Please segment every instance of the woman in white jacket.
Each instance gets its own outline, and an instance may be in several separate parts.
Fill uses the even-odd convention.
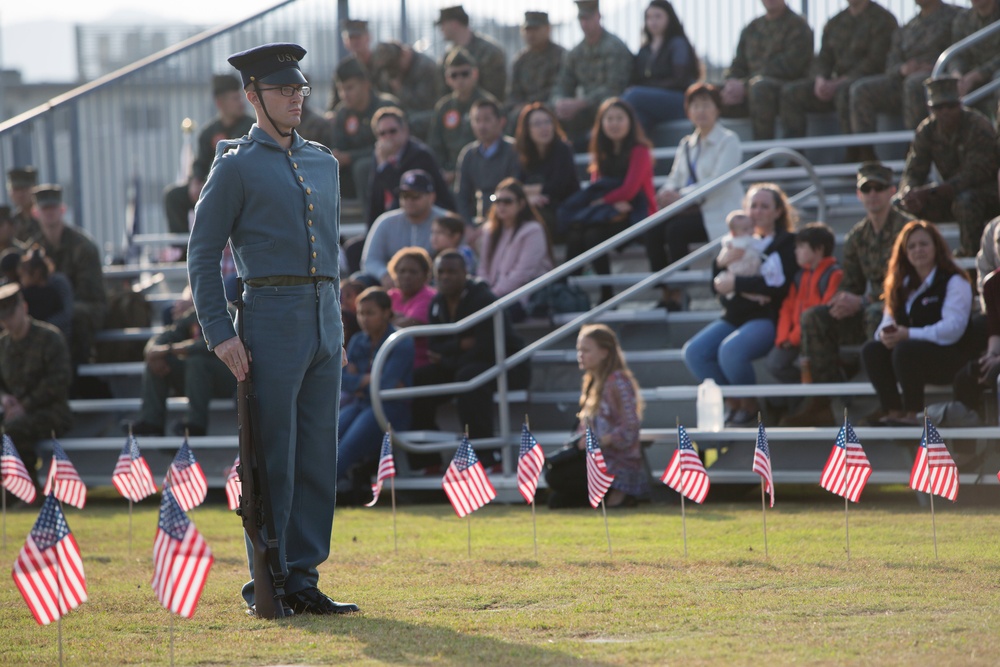
[[[718,123],[722,106],[719,90],[713,85],[702,82],[689,86],[685,94],[685,112],[695,127],[695,131],[681,140],[671,171],[665,183],[657,193],[657,203],[660,208],[669,206],[699,186],[733,169],[741,163],[742,155],[738,136]],[[657,271],[688,254],[688,244],[703,242],[722,236],[726,231],[725,218],[730,211],[741,208],[744,192],[741,183],[737,180],[706,196],[650,231],[646,237],[646,248],[652,271]],[[664,288],[664,295],[658,306],[673,310],[681,310],[683,292]]]

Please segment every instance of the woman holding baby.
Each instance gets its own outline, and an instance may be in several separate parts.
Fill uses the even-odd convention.
[[[744,201],[744,212],[754,227],[749,247],[728,243],[713,262],[713,290],[722,297],[723,316],[705,327],[684,345],[683,354],[686,366],[699,382],[710,378],[720,385],[751,385],[756,383],[752,361],[768,354],[775,340],[775,325],[780,307],[797,271],[794,227],[799,217],[781,187],[770,183],[759,183],[750,187]],[[726,400],[727,410],[726,426],[748,426],[755,423],[758,406],[755,398],[730,398]],[[746,272],[745,256],[759,252],[762,259],[755,275],[735,275]],[[730,220],[733,229],[738,229],[740,222],[734,215]]]

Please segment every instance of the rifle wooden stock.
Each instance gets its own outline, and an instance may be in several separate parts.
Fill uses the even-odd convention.
[[[259,447],[262,442],[259,420],[260,411],[251,373],[247,372],[245,381],[238,382],[237,390],[240,466],[238,472],[242,487],[238,512],[253,549],[253,564],[255,615],[260,618],[273,619],[292,615],[284,601],[285,574],[280,563],[280,547],[277,540],[265,462]],[[242,340],[242,300],[240,300],[240,336]]]

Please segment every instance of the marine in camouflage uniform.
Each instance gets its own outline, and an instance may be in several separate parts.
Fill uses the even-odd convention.
[[[991,122],[979,112],[965,107],[955,107],[955,113],[960,114],[951,129],[937,107],[950,103],[959,104],[956,79],[948,77],[927,82],[929,104],[933,104],[932,113],[917,129],[904,167],[897,204],[913,215],[934,222],[956,221],[959,225],[961,254],[970,258],[977,253],[983,229],[987,221],[1000,213],[1000,199],[997,186],[998,161],[996,149],[997,136]],[[906,199],[911,190],[926,191],[926,198],[916,210]],[[933,187],[928,181],[932,162],[944,182]]]
[[[843,277],[837,292],[861,296],[861,309],[854,315],[838,318],[831,315],[831,305],[823,304],[809,309],[802,314],[801,358],[804,368],[808,366],[811,382],[841,382],[840,346],[860,344],[872,338],[883,315],[883,283],[896,238],[909,219],[888,204],[892,193],[892,170],[876,162],[865,162],[858,171],[857,182],[860,197],[885,197],[886,218],[878,229],[871,213],[851,229],[844,242],[842,267]],[[833,419],[829,397],[810,397],[800,406],[799,410],[783,419],[780,426],[831,425],[837,421]],[[884,195],[865,195],[860,192],[869,185],[881,188]]]
[[[879,112],[902,114],[905,127],[914,130],[927,115],[926,100],[923,84],[938,57],[951,43],[951,24],[959,10],[955,6],[940,2],[935,9],[922,11],[893,34],[884,74],[860,78],[850,88],[850,101],[851,132],[856,133],[871,133],[877,130],[876,117]],[[919,0],[918,4],[934,5],[938,0]]]
[[[813,33],[807,22],[787,7],[778,17],[761,16],[750,22],[741,33],[734,58],[726,78],[740,80],[746,87],[746,96],[741,104],[723,106],[723,115],[727,117],[751,117],[754,140],[769,140],[775,137],[775,121],[778,114],[782,86],[789,82],[805,77],[809,70],[813,55]]]
[[[812,77],[786,84],[782,87],[780,113],[785,138],[805,136],[807,126],[807,112],[837,111],[842,133],[850,133],[850,119],[849,96],[850,84],[861,77],[876,74],[884,70],[893,31],[899,26],[891,12],[874,2],[868,2],[855,16],[849,8],[837,14],[824,27],[820,50],[812,65]],[[837,86],[833,101],[820,100],[815,93],[816,80],[820,78],[834,82]]]
[[[435,105],[445,91],[440,80],[438,64],[426,55],[415,51],[409,46],[394,41],[377,45],[373,52],[371,64],[371,74],[373,83],[378,89],[393,95],[399,99],[403,109],[407,114],[408,123],[412,133],[422,138],[427,138],[430,120],[433,115]]]
[[[476,140],[471,128],[470,113],[473,103],[479,99],[488,99],[496,101],[490,93],[476,85],[466,98],[460,97],[458,90],[444,97],[437,103],[431,122],[428,144],[446,174],[455,172],[459,152],[469,143]],[[478,76],[475,61],[463,48],[450,55],[447,69],[462,71],[470,67],[469,79],[474,79]]]
[[[31,166],[9,169],[7,176],[7,183],[8,191],[12,205],[12,218],[15,225],[15,237],[17,241],[26,242],[39,234],[38,224],[32,213],[32,190],[37,184],[37,170]]]
[[[589,131],[593,124],[598,107],[609,97],[620,95],[630,80],[633,61],[633,55],[623,41],[602,27],[599,39],[592,42],[586,39],[564,54],[555,85],[552,91],[551,101],[554,107],[561,100],[578,98],[577,91],[582,91],[580,96],[587,105],[570,119],[560,119],[568,135],[575,140]],[[580,23],[597,12],[597,3],[578,0]]]
[[[71,356],[74,366],[89,362],[95,335],[102,328],[108,305],[99,251],[94,241],[86,232],[62,220],[62,191],[58,185],[45,184],[35,187],[34,194],[36,204],[41,211],[40,233],[33,241],[38,242],[55,265],[55,269],[66,276],[73,288],[73,298],[72,333],[70,341]],[[50,216],[55,222],[46,219]]]
[[[547,102],[550,98],[558,76],[561,63],[566,51],[563,47],[540,35],[551,34],[548,13],[528,11],[521,29],[526,42],[536,38],[541,44],[528,46],[519,52],[513,61],[509,87],[506,99],[511,119],[515,121],[522,107],[533,102]],[[513,132],[514,125],[509,121],[508,128]]]
[[[491,37],[481,35],[469,29],[469,17],[462,6],[442,8],[436,24],[440,27],[446,38],[451,40],[452,31],[463,36],[451,46],[441,59],[439,77],[445,77],[449,59],[456,50],[464,48],[476,62],[480,72],[480,86],[498,100],[503,101],[507,85],[506,54],[501,45]]]
[[[7,329],[0,334],[0,390],[5,396],[5,408],[8,394],[23,408],[23,415],[12,416],[9,407],[3,419],[3,427],[14,443],[28,471],[34,478],[37,465],[35,446],[38,441],[49,438],[53,431],[58,436],[66,432],[73,422],[68,402],[68,394],[72,376],[69,353],[62,334],[52,325],[32,319],[27,313],[27,307],[16,283],[0,286],[0,322]]]
[[[982,86],[1000,75],[1000,33],[995,33],[955,54],[948,66],[948,70],[953,76],[962,77],[966,85],[960,84],[960,94],[966,94]],[[986,15],[980,15],[975,7],[959,12],[953,20],[951,42],[955,43],[975,33],[1000,19],[1000,0],[988,0],[992,6],[985,4]],[[993,103],[996,99],[995,95],[983,99],[974,106],[987,115],[994,113]]]

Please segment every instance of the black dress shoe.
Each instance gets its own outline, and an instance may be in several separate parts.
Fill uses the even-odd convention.
[[[315,588],[309,588],[287,595],[284,599],[286,604],[297,614],[309,614],[328,615],[358,612],[360,608],[354,603],[340,603],[336,602]]]

